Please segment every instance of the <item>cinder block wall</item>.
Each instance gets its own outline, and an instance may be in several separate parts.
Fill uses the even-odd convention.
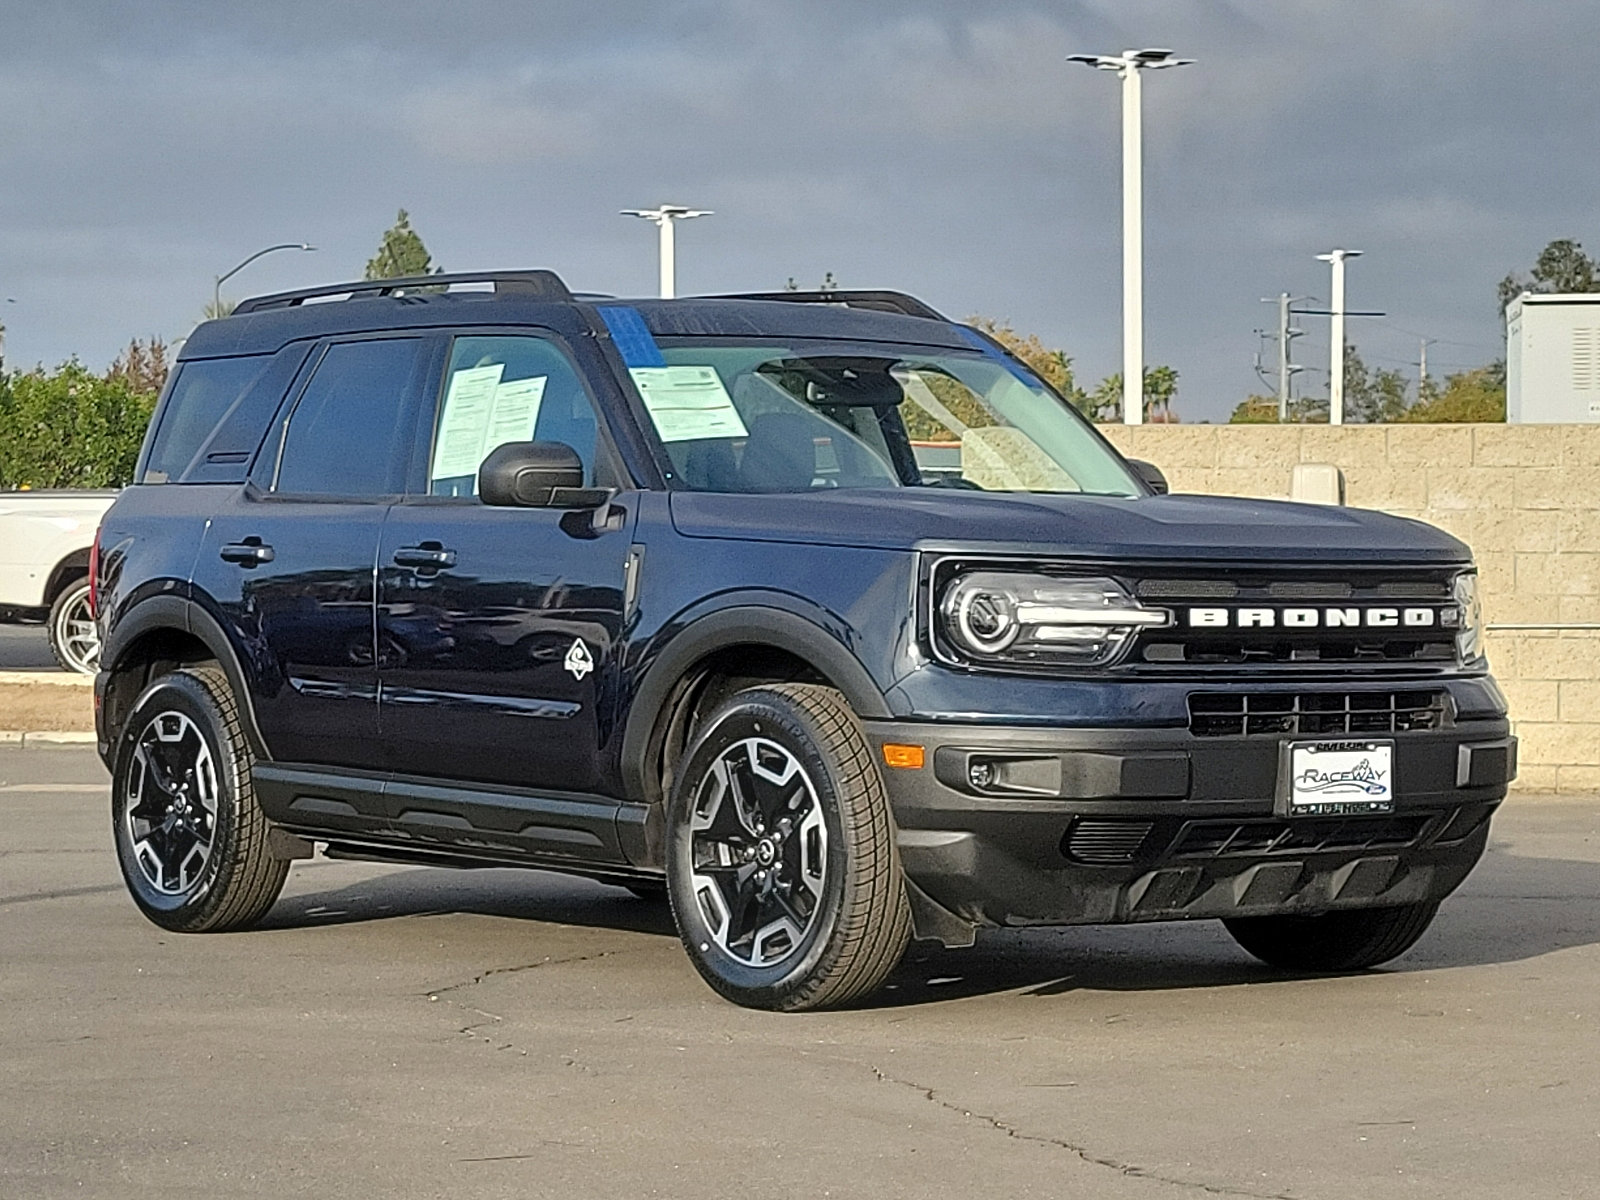
[[[1509,699],[1521,747],[1520,789],[1569,792],[1600,790],[1600,425],[1188,426],[1101,427],[1126,455],[1151,461],[1166,473],[1174,491],[1284,498],[1288,493],[1291,468],[1297,462],[1331,462],[1344,469],[1348,504],[1424,520],[1448,530],[1471,546],[1478,561],[1488,621],[1490,662]]]

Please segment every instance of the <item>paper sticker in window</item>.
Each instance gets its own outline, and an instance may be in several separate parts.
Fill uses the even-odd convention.
[[[504,363],[455,370],[451,377],[437,434],[430,477],[436,480],[475,475],[486,453],[503,443],[532,440],[547,379],[543,376],[502,382]]]
[[[717,372],[709,366],[682,365],[678,366],[633,368],[630,372],[662,441],[668,443],[694,440],[744,438],[748,432]]]

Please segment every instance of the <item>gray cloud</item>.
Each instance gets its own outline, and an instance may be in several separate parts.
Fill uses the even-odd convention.
[[[847,284],[906,287],[953,314],[995,314],[1068,349],[1090,381],[1119,368],[1118,100],[1115,80],[1063,63],[1067,52],[1169,44],[1201,62],[1147,84],[1147,352],[1179,368],[1184,416],[1220,418],[1257,382],[1250,363],[1267,296],[1281,290],[1326,294],[1326,270],[1311,256],[1340,243],[1367,251],[1351,269],[1351,303],[1392,314],[1355,331],[1365,355],[1388,366],[1415,358],[1415,332],[1442,339],[1430,361],[1465,367],[1497,354],[1493,283],[1555,236],[1600,237],[1594,226],[1600,167],[1589,148],[1599,114],[1589,7],[1543,0],[1511,6],[1489,0],[1347,0],[1335,5],[1198,2],[780,3],[769,0],[400,3],[0,3],[0,277],[11,361],[107,360],[133,335],[186,333],[219,273],[262,244],[308,239],[320,252],[266,258],[235,280],[233,295],[355,276],[401,205],[446,266],[551,265],[582,288],[645,293],[654,280],[652,230],[614,215],[619,208],[672,199],[718,210],[680,234],[684,289],[766,288],[832,271]],[[1325,361],[1325,331],[1310,321],[1301,359]]]

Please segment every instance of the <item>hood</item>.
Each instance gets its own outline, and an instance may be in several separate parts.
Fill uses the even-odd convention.
[[[670,501],[673,524],[682,536],[899,550],[933,550],[1119,559],[1140,558],[1247,561],[1461,563],[1471,561],[1470,549],[1459,540],[1425,523],[1366,510],[1270,500],[1190,495],[1147,496],[1135,499],[1061,494],[986,494],[942,489],[846,490],[767,495],[672,492]]]

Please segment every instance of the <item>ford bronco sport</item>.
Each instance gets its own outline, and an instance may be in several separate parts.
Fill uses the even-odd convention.
[[[895,292],[853,292],[635,301],[573,295],[553,273],[528,270],[340,285],[251,299],[189,337],[150,429],[136,478],[105,517],[92,564],[105,645],[96,687],[100,752],[112,771],[114,840],[131,897],[153,922],[176,931],[238,930],[268,912],[294,859],[312,854],[413,864],[541,867],[669,898],[686,951],[709,985],[738,1004],[792,1010],[857,1002],[883,983],[913,937],[969,945],[978,927],[1218,918],[1249,953],[1283,969],[1336,972],[1367,968],[1406,951],[1479,858],[1516,761],[1502,696],[1487,672],[1469,550],[1427,524],[1337,507],[1169,494],[1154,467],[1125,460],[1059,396],[987,337]]]

